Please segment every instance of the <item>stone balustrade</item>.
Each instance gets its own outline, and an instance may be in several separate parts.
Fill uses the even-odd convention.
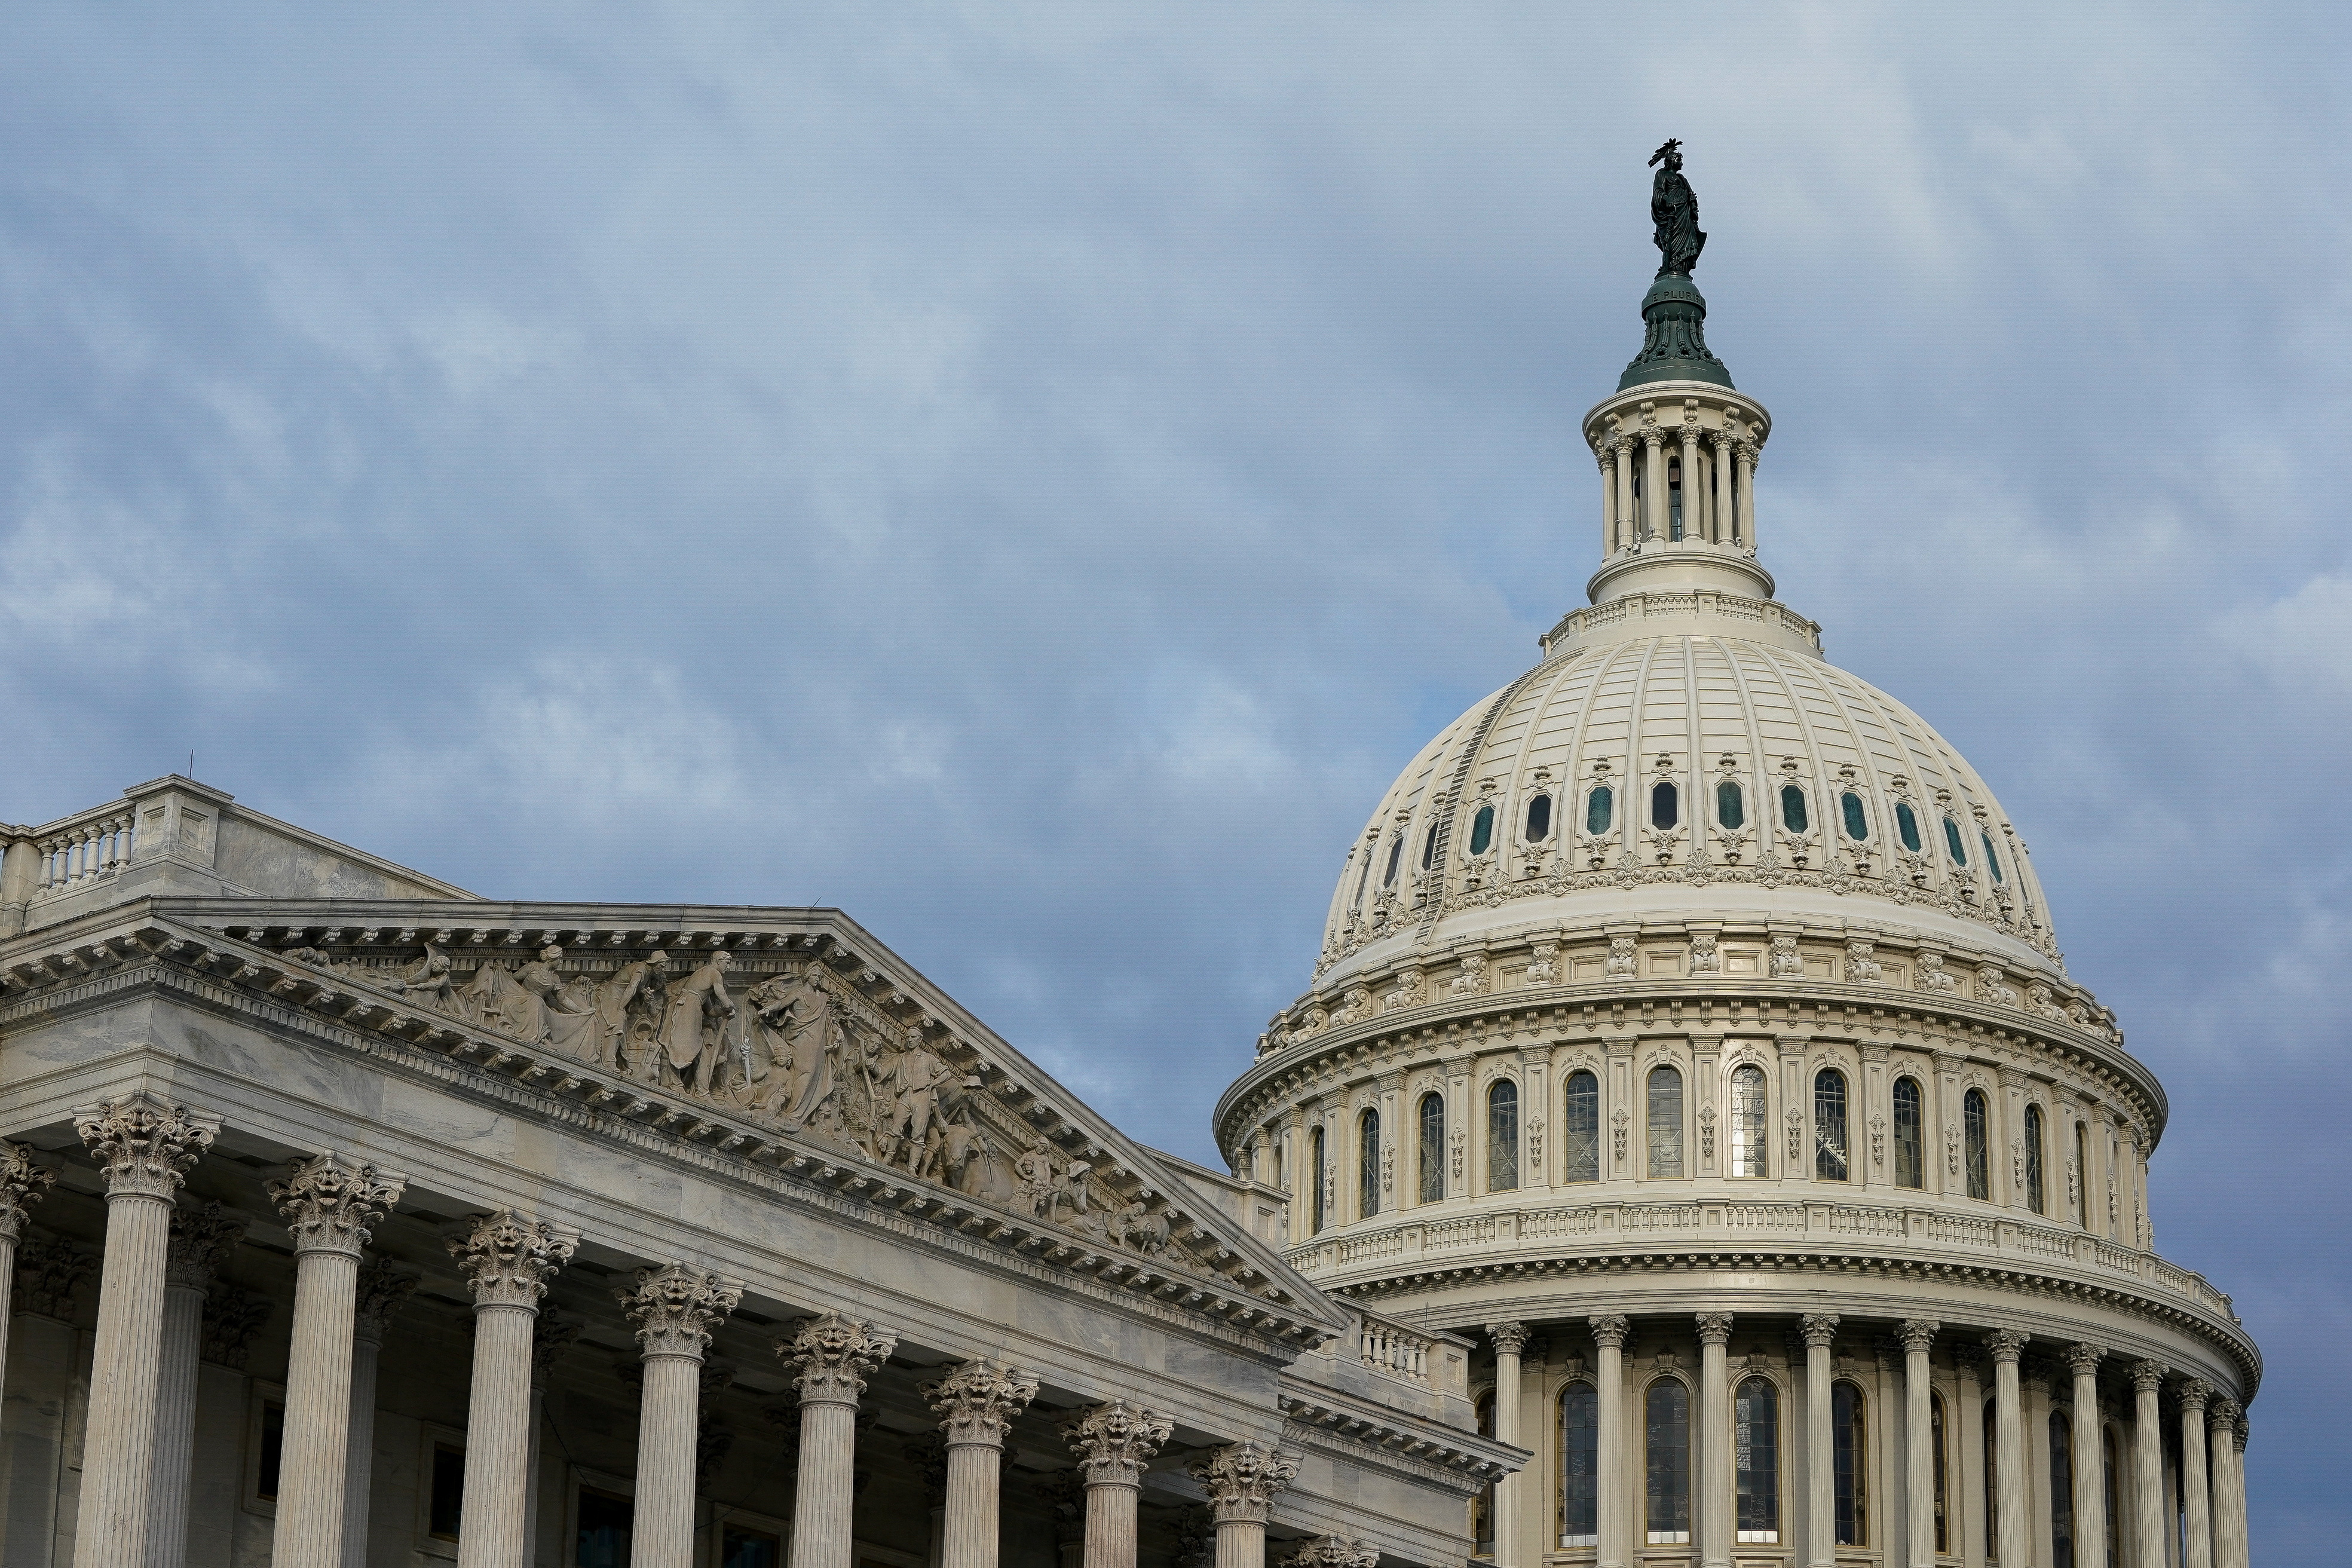
[[[99,879],[114,875],[131,859],[137,844],[134,819],[129,811],[114,805],[32,831],[30,836],[40,857],[35,899],[52,897],[75,889]]]

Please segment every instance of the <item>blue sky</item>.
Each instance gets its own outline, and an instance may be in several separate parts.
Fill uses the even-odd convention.
[[[839,904],[1139,1136],[1202,1158],[1212,1100],[1308,973],[1331,881],[1363,814],[1429,732],[1525,667],[1593,564],[1597,498],[1574,426],[1638,344],[1649,149],[1681,136],[1704,212],[1710,342],[1778,421],[1759,480],[1760,536],[1786,601],[1824,623],[1831,657],[1917,707],[1987,774],[2033,848],[2074,972],[2112,1005],[2174,1099],[2154,1178],[2160,1249],[2230,1288],[2271,1361],[2250,1453],[2257,1553],[2287,1562],[2343,1555],[2352,1249],[2333,1189],[2352,1097],[2344,955],[2352,929],[2352,466],[2347,466],[2347,20],[2326,6],[1762,6],[1657,13],[1549,5],[993,4],[983,5],[12,5],[0,30],[0,702],[10,740],[1,817],[43,822],[184,763],[250,804],[493,896]]]

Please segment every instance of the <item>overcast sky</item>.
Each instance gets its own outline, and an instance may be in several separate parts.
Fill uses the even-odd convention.
[[[1823,622],[1831,658],[1916,706],[1990,779],[2036,855],[2073,972],[2115,1007],[2175,1107],[2154,1173],[2160,1250],[2230,1289],[2270,1360],[2249,1456],[2259,1557],[2335,1561],[2352,1530],[2346,944],[2352,931],[2352,400],[2347,400],[2347,23],[2333,7],[1018,5],[11,5],[0,21],[0,819],[40,823],[185,764],[248,804],[499,898],[835,903],[1139,1136],[1208,1160],[1207,1111],[1271,1013],[1304,988],[1348,842],[1395,772],[1446,719],[1522,671],[1596,561],[1598,496],[1575,426],[1638,346],[1650,149],[1679,135],[1704,213],[1710,342],[1778,421],[1759,480],[1759,536],[1786,602]]]

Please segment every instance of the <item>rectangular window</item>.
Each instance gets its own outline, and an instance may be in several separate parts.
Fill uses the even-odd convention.
[[[436,1442],[433,1448],[430,1481],[427,1534],[434,1539],[454,1542],[458,1539],[462,1512],[464,1481],[464,1449],[451,1444]]]
[[[584,1486],[579,1492],[576,1568],[627,1568],[630,1559],[634,1506],[632,1499]]]
[[[256,1495],[260,1501],[275,1502],[278,1499],[284,1436],[284,1406],[282,1402],[268,1402],[263,1405],[257,1468],[257,1478]]]
[[[782,1541],[776,1533],[730,1524],[722,1531],[719,1568],[782,1568]]]

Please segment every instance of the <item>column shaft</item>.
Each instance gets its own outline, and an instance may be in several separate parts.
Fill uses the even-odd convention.
[[[1714,527],[1713,538],[1719,543],[1736,543],[1738,531],[1733,507],[1730,450],[1727,442],[1719,438],[1712,444],[1710,467],[1713,484],[1713,502],[1711,511]]]
[[[2135,1413],[2133,1427],[2134,1568],[2167,1568],[2160,1403],[2161,1369],[2144,1363],[2135,1373]]]
[[[1994,1556],[2006,1568],[2027,1563],[2028,1521],[2025,1500],[2025,1450],[2018,1363],[2015,1352],[2004,1355],[1996,1351],[1995,1363],[1997,1530]]]
[[[149,1503],[147,1550],[148,1568],[181,1568],[186,1561],[189,1495],[194,1453],[194,1430],[205,1292],[201,1289],[173,1284],[165,1289],[158,1363],[154,1462]]]
[[[2078,1356],[2074,1363],[2072,1406],[2073,1441],[2074,1539],[2077,1562],[2090,1568],[2104,1568],[2106,1563],[2104,1435],[2098,1400],[2095,1362]]]
[[[1617,523],[1616,464],[1613,455],[1604,449],[1601,458],[1601,491],[1603,513],[1602,552],[1604,563],[1613,552]]]
[[[1808,1340],[1805,1391],[1807,1435],[1806,1559],[1811,1568],[1833,1568],[1835,1551],[1833,1450],[1831,1341],[1825,1337]]]
[[[2224,1406],[2218,1405],[2209,1410],[2210,1454],[2209,1467],[2211,1489],[2212,1568],[2248,1568],[2242,1544],[2245,1539],[2242,1491],[2237,1479],[2233,1418],[2224,1423],[2216,1416]]]
[[[1644,436],[1643,507],[1643,537],[1664,541],[1668,530],[1664,439],[1656,433],[1651,432]]]
[[[1699,1320],[1702,1353],[1699,1410],[1696,1524],[1703,1568],[1730,1568],[1732,1542],[1730,1513],[1732,1481],[1729,1462],[1731,1415],[1727,1346],[1731,1321],[1728,1316],[1702,1315]],[[1685,518],[1689,516],[1689,487],[1685,481]]]
[[[358,1256],[339,1249],[317,1248],[299,1251],[284,1421],[283,1459],[271,1558],[273,1568],[340,1568],[343,1541],[343,1493],[350,1432],[352,1352]]]
[[[1625,1424],[1622,1346],[1627,1331],[1623,1320],[1618,1318],[1613,1333],[1602,1322],[1595,1324],[1598,1444],[1596,1471],[1598,1542],[1597,1568],[1625,1568],[1629,1559],[1627,1518],[1632,1501],[1627,1461],[1630,1438]]]
[[[110,1194],[76,1538],[77,1568],[145,1568],[164,1295],[164,1270],[173,1200],[152,1193],[117,1191]]]
[[[2186,1550],[2186,1568],[2213,1568],[2210,1483],[2207,1471],[2206,1395],[2201,1384],[2191,1382],[2181,1390],[2180,1482]]]
[[[341,1568],[367,1568],[367,1544],[373,1471],[373,1445],[380,1342],[362,1336],[353,1341],[346,1445]]]
[[[526,1513],[530,1499],[528,1468],[530,1357],[536,1309],[506,1303],[477,1304],[464,1471],[464,1512],[458,1552],[459,1568],[521,1568]]]
[[[1679,491],[1682,513],[1682,538],[1687,541],[1705,539],[1704,509],[1698,479],[1698,448],[1696,432],[1686,426],[1681,438],[1681,480]]]
[[[1524,1331],[1496,1335],[1496,1433],[1502,1441],[1525,1447],[1521,1425],[1521,1350],[1525,1339]],[[1522,1561],[1519,1521],[1521,1479],[1517,1473],[1496,1482],[1495,1495],[1495,1568],[1517,1568]]]
[[[638,1568],[692,1568],[696,1441],[698,1409],[700,1357],[679,1355],[649,1355],[644,1361],[631,1562]]]
[[[804,1399],[802,1407],[801,1439],[795,1490],[791,1568],[852,1568],[851,1515],[854,1500],[855,1404]],[[943,1547],[943,1568],[950,1561],[950,1551]]]
[[[1633,468],[1633,441],[1621,436],[1617,443],[1614,457],[1615,486],[1614,495],[1615,517],[1613,548],[1621,550],[1638,541],[1639,528],[1635,516]]]
[[[1756,547],[1756,526],[1753,490],[1753,456],[1743,447],[1737,456],[1737,515],[1741,544],[1750,548]]]
[[[1934,1521],[1934,1453],[1931,1372],[1928,1337],[1906,1333],[1905,1342],[1906,1476],[1907,1557],[1914,1568],[1934,1568],[1936,1556]]]
[[[1215,1568],[1265,1568],[1265,1522],[1259,1520],[1224,1519],[1216,1522]]]
[[[1088,1482],[1086,1491],[1086,1505],[1084,1568],[1135,1568],[1137,1554],[1137,1525],[1139,1486],[1119,1483]]]
[[[954,1441],[951,1437],[947,1450],[947,1536],[943,1554],[943,1568],[997,1568],[1000,1535],[1000,1447],[994,1443]]]

